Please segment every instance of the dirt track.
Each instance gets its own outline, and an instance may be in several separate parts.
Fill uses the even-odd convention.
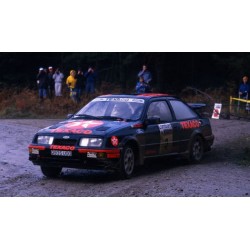
[[[72,196],[79,197],[85,196],[106,197],[112,196],[119,197],[129,196],[152,197],[181,197],[185,196],[192,197],[207,197],[212,196],[227,197],[245,197],[250,196],[250,168],[249,164],[240,164],[242,152],[246,147],[250,149],[250,122],[239,120],[211,120],[214,134],[216,139],[212,151],[206,154],[201,164],[197,165],[186,165],[180,161],[166,160],[164,163],[160,162],[156,164],[148,163],[146,168],[139,170],[135,177],[129,180],[118,180],[114,175],[98,171],[74,170],[63,170],[63,174],[60,178],[53,180],[43,176],[38,166],[34,166],[28,159],[28,152],[27,147],[36,131],[41,128],[55,123],[58,120],[35,120],[22,119],[18,120],[0,120],[1,139],[0,144],[0,197],[7,197],[14,196],[31,197],[35,196],[44,197],[53,197],[57,196],[64,197],[68,197]]]

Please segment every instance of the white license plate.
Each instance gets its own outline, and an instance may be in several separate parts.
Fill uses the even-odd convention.
[[[71,157],[72,155],[72,151],[63,151],[55,150],[51,150],[51,155],[56,156],[62,156]]]

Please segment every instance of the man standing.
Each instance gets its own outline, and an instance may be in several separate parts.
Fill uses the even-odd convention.
[[[54,72],[53,71],[53,67],[51,66],[49,67],[48,68],[48,75],[47,73],[48,79],[48,97],[51,99],[54,95],[54,91],[55,85],[54,87],[55,83],[53,77]]]
[[[62,82],[64,77],[63,73],[61,73],[59,68],[58,67],[53,75],[53,77],[55,84],[55,95],[56,97],[61,96],[62,96]]]
[[[250,87],[248,83],[248,78],[247,76],[243,76],[242,81],[241,85],[240,83],[239,92],[239,98],[244,99],[248,99],[248,95],[250,90]]]
[[[90,94],[92,95],[93,94],[95,90],[95,86],[96,74],[93,68],[91,67],[89,67],[88,71],[85,72],[84,76],[86,79],[86,84],[85,89],[86,97]]]
[[[48,81],[48,77],[45,71],[44,72],[44,68],[39,68],[39,72],[37,76],[37,83],[39,91],[39,95],[40,101],[42,101],[47,97]]]
[[[150,83],[152,79],[152,75],[150,71],[148,69],[146,64],[145,63],[142,67],[142,69],[138,74],[138,78],[143,77],[145,83],[148,84]]]
[[[67,77],[66,82],[67,85],[70,91],[70,98],[76,103],[77,103],[76,92],[76,88],[75,90],[77,80],[76,77],[76,72],[75,70],[71,70],[70,73],[71,74]]]
[[[83,71],[79,68],[77,72],[76,78],[77,80],[76,85],[77,99],[79,103],[81,101],[81,97],[84,89],[84,78]]]

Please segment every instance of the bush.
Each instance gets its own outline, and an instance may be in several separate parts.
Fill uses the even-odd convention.
[[[5,89],[0,92],[0,118],[63,118],[69,113],[74,113],[82,107],[85,103],[90,100],[85,100],[78,104],[73,103],[73,101],[68,97],[56,97],[52,99],[48,99],[48,98],[41,102],[39,99],[37,91],[34,90],[24,89],[20,91],[7,89]]]

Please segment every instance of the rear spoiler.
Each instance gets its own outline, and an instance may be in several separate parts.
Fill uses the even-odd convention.
[[[207,106],[205,103],[188,103],[188,104],[192,109],[197,110],[203,108]]]

